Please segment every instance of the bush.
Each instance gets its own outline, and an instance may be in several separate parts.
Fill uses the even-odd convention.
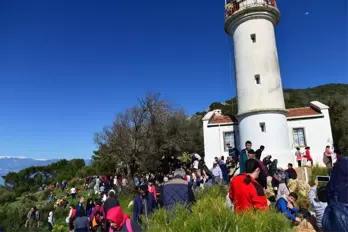
[[[0,191],[0,205],[7,203],[14,202],[16,199],[16,194],[13,192],[8,191],[4,190]]]
[[[317,165],[313,167],[312,168],[312,173],[310,178],[309,183],[311,186],[315,184],[314,183],[316,176],[328,176],[329,174],[329,168],[325,167],[321,167]]]
[[[150,232],[155,232],[159,231],[168,232],[180,231],[201,232],[207,232],[214,231],[221,232],[244,231],[292,231],[291,225],[284,215],[275,212],[271,210],[263,212],[249,212],[242,214],[235,214],[224,205],[226,194],[225,187],[213,187],[202,192],[204,195],[199,195],[200,200],[191,208],[192,212],[191,213],[183,207],[179,205],[173,212],[167,212],[163,209],[158,210],[153,214],[148,223],[144,225],[145,229]]]
[[[41,200],[47,200],[52,190],[48,189],[45,190],[40,193],[42,193]]]

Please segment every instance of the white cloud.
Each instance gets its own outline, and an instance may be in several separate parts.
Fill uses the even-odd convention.
[[[309,12],[305,12],[304,16],[305,15],[309,15]]]

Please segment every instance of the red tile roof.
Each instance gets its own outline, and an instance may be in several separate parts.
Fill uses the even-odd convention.
[[[211,120],[210,123],[211,124],[215,124],[228,123],[232,123],[232,119],[228,116],[220,115],[214,115]]]
[[[303,107],[301,108],[292,108],[288,109],[288,113],[287,117],[298,117],[305,116],[320,115],[321,113],[317,111],[310,107]]]

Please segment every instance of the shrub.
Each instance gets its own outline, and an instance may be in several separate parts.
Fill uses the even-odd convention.
[[[321,167],[317,165],[313,167],[312,166],[312,171],[311,176],[309,182],[309,183],[311,186],[315,184],[314,183],[316,176],[328,176],[329,174],[329,168],[325,167]]]
[[[162,231],[167,232],[181,231],[200,232],[207,232],[214,231],[221,232],[244,231],[292,231],[291,225],[284,215],[275,212],[271,210],[263,212],[249,212],[242,214],[235,214],[224,205],[226,195],[225,188],[221,187],[214,187],[202,192],[205,194],[199,196],[200,200],[194,205],[192,207],[190,212],[182,206],[178,206],[173,212],[167,212],[163,209],[156,211],[144,226],[147,231],[152,232]]]
[[[13,192],[8,191],[4,190],[6,191],[1,191],[0,194],[0,205],[7,203],[14,202],[16,199],[16,194]]]
[[[41,200],[47,200],[50,194],[50,192],[53,190],[47,189],[43,191],[42,192]]]

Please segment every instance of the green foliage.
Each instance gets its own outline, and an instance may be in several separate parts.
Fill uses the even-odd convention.
[[[16,195],[15,193],[4,188],[0,188],[0,205],[11,202],[14,202],[16,199]]]
[[[121,172],[126,172],[129,177],[133,175],[137,172],[154,172],[159,170],[162,165],[161,158],[175,157],[184,152],[198,152],[203,153],[203,137],[201,117],[195,116],[189,118],[182,109],[176,109],[166,101],[162,100],[158,94],[154,95],[150,94],[144,98],[139,100],[139,104],[118,115],[112,125],[104,128],[104,130],[95,134],[95,141],[98,145],[98,149],[93,157],[94,162],[91,166],[101,173],[106,171]]]
[[[325,85],[319,86],[313,88],[301,89],[283,89],[286,108],[308,107],[311,101],[319,101],[329,106],[330,108],[330,118],[334,140],[339,146],[343,154],[348,154],[348,101],[347,95],[348,91],[348,84],[329,84]],[[233,98],[222,103],[216,101],[210,105],[209,110],[221,109],[223,114],[231,117],[232,119],[237,113],[237,98]],[[197,115],[204,115],[206,112],[198,112]]]
[[[312,167],[312,172],[310,178],[309,183],[312,187],[314,184],[314,183],[316,176],[326,176],[330,175],[328,173],[329,169],[326,167],[321,167],[317,165]]]
[[[16,196],[20,196],[26,192],[34,192],[38,190],[43,184],[47,185],[56,183],[57,181],[68,180],[72,179],[76,174],[77,172],[85,167],[84,159],[74,159],[69,161],[65,160],[61,160],[55,163],[46,166],[42,166],[30,167],[22,170],[16,173],[15,172],[11,172],[4,176],[5,185],[10,187],[15,191]]]
[[[147,224],[145,224],[146,231],[153,232],[161,231],[166,232],[184,231],[197,232],[206,232],[215,231],[219,232],[246,231],[273,231],[292,231],[291,225],[284,215],[271,210],[263,212],[248,212],[244,214],[235,214],[224,205],[227,189],[223,186],[218,186],[207,190],[200,194],[200,198],[192,208],[192,213],[183,207],[179,206],[172,212],[168,212],[163,209],[161,209],[155,212]]]

